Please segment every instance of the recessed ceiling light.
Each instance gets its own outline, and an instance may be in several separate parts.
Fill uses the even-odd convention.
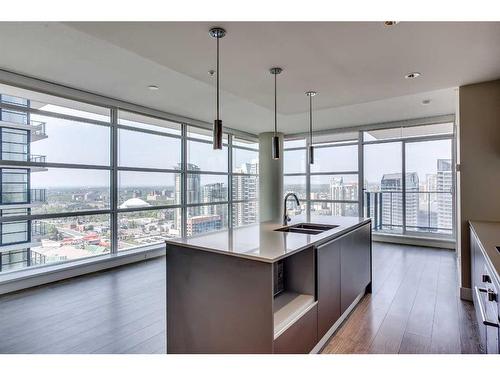
[[[398,21],[384,21],[384,26],[389,27],[394,26],[400,22]]]
[[[413,79],[418,77],[421,76],[421,73],[417,72],[412,72],[405,75],[406,80],[407,79]]]
[[[148,89],[154,91],[159,90],[159,87],[155,85],[150,85],[149,84]]]
[[[208,73],[212,78],[215,74],[215,70],[212,69],[208,71]]]
[[[422,100],[421,104],[424,105],[428,105],[432,102],[431,101],[430,99],[426,99]]]

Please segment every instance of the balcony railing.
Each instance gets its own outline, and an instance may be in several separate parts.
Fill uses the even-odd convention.
[[[28,153],[24,152],[22,152],[2,151],[2,155],[1,156],[3,161],[17,161],[26,162],[29,156],[29,161],[35,163],[45,163],[46,161],[46,156],[44,155],[33,155],[33,154],[28,156]]]
[[[1,204],[5,205],[10,204],[14,205],[32,203],[45,203],[47,200],[47,193],[46,189],[30,189],[30,194],[31,198],[29,203],[28,200],[28,195],[27,191],[19,192],[9,192],[5,191],[1,193]]]
[[[35,220],[31,221],[31,231],[32,237],[33,239],[37,239],[46,235],[47,233],[47,223],[42,221],[33,221]]]
[[[30,123],[34,128],[35,126],[35,130],[32,131],[32,135],[42,136],[46,136],[46,124],[45,122],[35,121],[31,121]]]
[[[400,232],[404,230],[421,232],[447,234],[451,234],[453,229],[453,199],[451,191],[408,191],[405,196],[406,206],[406,222],[404,226],[403,217],[403,191],[378,191],[376,192],[365,192],[365,210],[364,215],[372,218],[374,231],[391,233]]]
[[[44,155],[32,155],[34,154],[30,155],[30,161],[36,163],[45,163],[46,161],[46,156]]]
[[[42,254],[32,250],[30,250],[31,252],[31,266],[46,264],[46,256]]]
[[[18,123],[22,125],[26,125],[28,121],[28,117],[26,112],[13,110],[2,108],[0,111],[0,118],[1,120],[13,123]],[[28,124],[35,128],[31,133],[40,136],[46,136],[46,123],[44,122],[31,120]],[[4,103],[17,105],[20,103],[10,103],[6,101],[0,101]]]
[[[47,198],[47,193],[46,189],[31,189],[30,192],[31,197],[31,201],[32,203],[39,202],[46,202]]]
[[[22,249],[18,250],[14,250],[3,253],[9,255],[1,259],[0,266],[0,271],[19,268],[23,268],[29,266],[33,266],[45,264],[47,261],[47,257],[44,255],[30,249]]]

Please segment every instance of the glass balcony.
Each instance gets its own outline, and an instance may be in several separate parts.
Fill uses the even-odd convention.
[[[28,249],[19,249],[21,250],[16,250],[0,253],[1,260],[0,265],[0,271],[9,271],[17,269],[21,269],[29,266],[44,265],[47,261],[47,257],[44,255],[35,251]]]
[[[47,257],[44,255],[35,251],[31,250],[30,249],[31,254],[30,265],[33,266],[38,265],[42,265],[46,263],[47,261]]]
[[[32,119],[31,124],[34,128],[35,126],[35,130],[31,133],[38,136],[46,136],[46,124],[45,122],[37,121],[33,121]]]
[[[3,191],[1,195],[2,197],[2,204],[28,204],[28,195],[27,191],[14,192]],[[47,200],[47,189],[31,189],[31,198],[30,203],[45,203]]]
[[[440,236],[449,237],[453,234],[453,197],[451,191],[408,191],[403,199],[403,191],[378,191],[376,192],[365,192],[365,210],[364,215],[372,218],[373,222],[373,229],[375,232],[395,234],[415,234],[422,233]],[[403,212],[405,211],[405,220],[403,220]],[[405,210],[402,209],[405,203]]]
[[[28,157],[30,162],[39,163],[45,163],[46,161],[46,156],[44,155],[33,155],[33,154],[28,156],[27,152],[21,152],[3,151],[2,154],[2,160],[11,161],[22,161],[24,162],[28,160]]]
[[[47,201],[47,193],[46,195],[47,190],[45,189],[31,189],[30,191],[31,199],[31,203],[43,203]]]
[[[47,234],[47,223],[43,221],[40,221],[34,220],[32,221],[31,222],[31,231],[32,239],[39,239]]]
[[[32,155],[34,154],[30,155],[30,161],[34,163],[45,163],[46,161],[46,156],[44,155]]]

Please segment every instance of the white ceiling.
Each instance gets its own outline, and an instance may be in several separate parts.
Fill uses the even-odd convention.
[[[278,78],[279,129],[288,134],[306,130],[308,102],[304,92],[313,89],[320,93],[315,99],[315,129],[323,129],[451,113],[455,111],[455,86],[500,78],[500,23],[428,23],[402,22],[392,28],[386,28],[379,22],[277,23],[220,23],[229,33],[221,42],[222,117],[224,125],[254,133],[271,130],[273,126],[273,80],[267,69],[275,65],[283,66],[284,72]],[[215,41],[208,36],[208,30],[214,23],[134,22],[81,23],[0,23],[0,44],[3,52],[0,56],[0,68],[17,72],[189,117],[211,122],[214,116],[214,80],[207,73],[215,64]],[[424,75],[416,80],[406,80],[402,77],[410,71],[419,71]],[[150,91],[145,88],[152,83],[161,87],[159,91]],[[431,105],[421,105],[422,99],[431,99]]]

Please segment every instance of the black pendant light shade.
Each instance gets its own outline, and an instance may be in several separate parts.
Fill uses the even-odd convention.
[[[274,67],[270,69],[270,73],[274,75],[274,135],[272,138],[272,159],[280,159],[281,150],[280,149],[280,141],[279,137],[277,133],[277,75],[281,73],[283,69],[279,67]]]
[[[213,149],[216,150],[221,150],[223,145],[223,141],[222,120],[216,120],[218,119],[214,120],[213,131]]]
[[[275,159],[279,159],[280,157],[280,141],[279,136],[273,136],[272,139],[272,158]]]
[[[312,114],[312,97],[318,94],[314,91],[309,91],[305,93],[309,98],[309,149],[308,147],[309,162],[310,164],[314,164],[314,156],[313,137]]]
[[[219,117],[219,79],[220,75],[219,60],[219,39],[225,37],[226,33],[225,29],[219,27],[215,27],[209,30],[209,34],[211,37],[216,38],[217,44],[217,51],[216,74],[216,119],[214,120],[213,131],[213,149],[221,150],[223,146],[223,130],[222,121]]]

